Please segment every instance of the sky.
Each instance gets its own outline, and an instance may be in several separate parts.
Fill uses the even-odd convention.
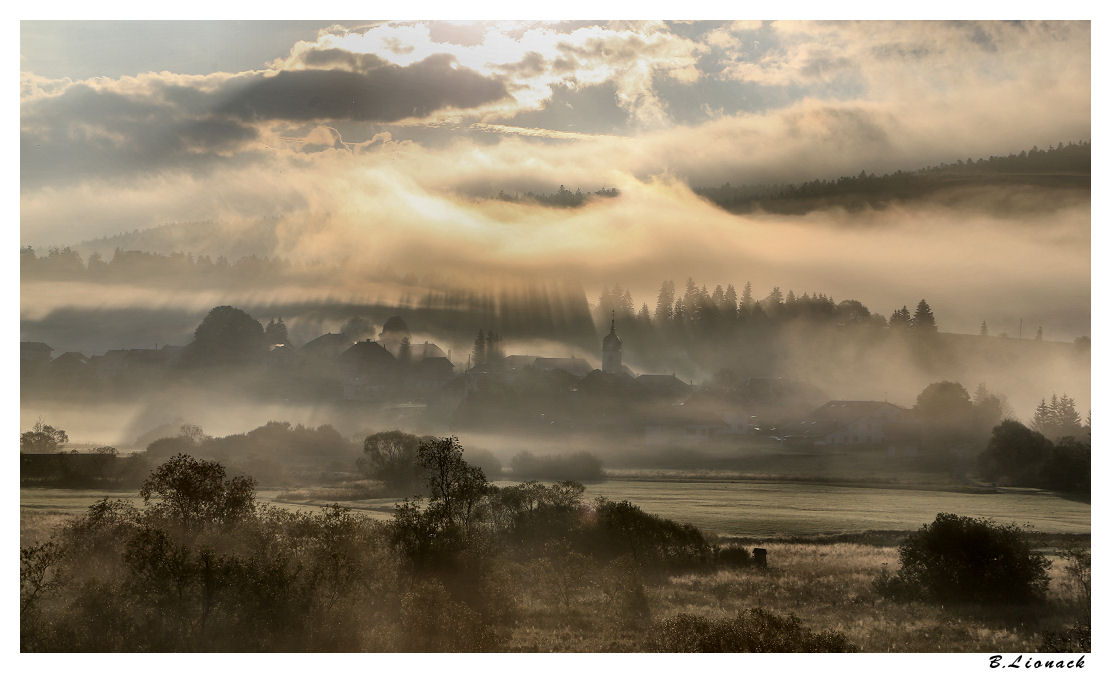
[[[839,212],[800,218],[727,216],[692,194],[691,187],[749,183],[770,184],[903,169],[1091,138],[1091,35],[1089,22],[792,21],[422,22],[24,22],[20,38],[20,242],[40,249],[173,222],[247,222],[273,217],[282,223],[276,255],[427,267],[476,266],[495,275],[571,274],[590,283],[617,282],[639,289],[638,306],[663,279],[696,276],[699,283],[751,281],[763,293],[775,285],[873,300],[881,311],[918,301],[922,285],[940,271],[962,279],[989,272],[1001,280],[975,299],[986,306],[1011,293],[1039,294],[1046,315],[1071,304],[1061,335],[1087,320],[1073,309],[1088,302],[1089,210],[1070,208],[1006,234],[1011,224],[978,215],[967,220],[937,207],[848,217]],[[485,200],[498,193],[553,192],[561,185],[588,191],[617,186],[621,198],[569,212]],[[1047,291],[1045,271],[1007,276],[1046,258],[1066,279]],[[926,250],[949,261],[941,266],[900,262],[901,250]],[[973,305],[959,326],[972,332],[984,311]]]

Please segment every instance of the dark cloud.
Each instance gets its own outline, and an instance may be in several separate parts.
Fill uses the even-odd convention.
[[[469,108],[507,96],[504,83],[455,66],[450,56],[438,55],[407,67],[387,65],[377,56],[352,54],[341,50],[321,50],[306,53],[307,64],[353,68],[360,71],[318,69],[282,72],[271,78],[249,73],[202,86],[187,79],[150,79],[142,89],[95,88],[85,84],[73,85],[59,95],[27,100],[21,106],[20,167],[21,189],[31,189],[50,182],[144,174],[172,168],[203,171],[218,163],[255,161],[257,154],[244,151],[246,145],[260,136],[253,123],[259,120],[381,122],[424,116],[447,107]],[[325,149],[314,145],[301,149]]]
[[[501,80],[484,77],[469,69],[453,67],[453,58],[447,55],[435,55],[407,67],[385,66],[362,72],[335,70],[284,71],[275,76],[264,78],[246,87],[222,107],[222,111],[239,118],[264,120],[277,119],[295,121],[345,119],[368,121],[394,121],[411,117],[420,118],[447,107],[468,108],[499,100],[508,94]]]
[[[182,148],[188,150],[221,152],[235,150],[243,144],[258,137],[258,132],[255,128],[243,125],[232,120],[213,117],[184,124],[177,133],[177,137],[182,143]]]
[[[233,152],[257,137],[257,130],[237,120],[211,113],[213,95],[178,85],[156,86],[145,94],[126,95],[112,91],[95,89],[86,85],[75,85],[60,95],[25,102],[21,108],[20,159],[21,189],[33,188],[47,182],[61,182],[93,176],[103,178],[152,172],[168,167],[201,168],[208,158],[220,160],[217,155]]]
[[[627,112],[618,105],[616,85],[611,81],[602,84],[575,88],[560,84],[553,86],[553,94],[544,104],[542,109],[522,112],[505,121],[506,125],[588,133],[621,133],[626,130],[628,119]]]

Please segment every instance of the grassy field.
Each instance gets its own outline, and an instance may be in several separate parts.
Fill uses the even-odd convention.
[[[902,604],[884,600],[876,594],[871,585],[885,563],[890,567],[899,565],[895,547],[842,543],[768,543],[769,570],[743,569],[676,575],[658,584],[645,583],[649,613],[623,625],[604,589],[580,596],[568,607],[555,606],[545,590],[544,574],[534,574],[536,591],[520,605],[521,613],[511,638],[511,648],[518,651],[564,652],[634,651],[641,642],[646,626],[683,612],[714,619],[729,618],[750,607],[797,615],[804,626],[815,631],[839,631],[862,652],[1037,652],[1044,632],[1063,629],[1071,624],[1076,612],[1064,575],[1064,562],[1055,556],[1048,604],[1029,608],[988,608],[976,606],[941,606],[918,603]]]
[[[1011,489],[998,493],[965,493],[942,490],[861,487],[791,482],[678,479],[637,479],[613,479],[587,486],[586,498],[602,496],[612,500],[628,500],[650,513],[694,525],[709,532],[760,541],[794,537],[884,531],[911,531],[932,520],[938,512],[991,518],[1001,523],[1014,523],[1042,533],[1089,534],[1091,527],[1091,505],[1030,489]],[[134,491],[22,488],[21,493],[21,539],[26,535],[24,521],[34,529],[62,514],[79,514],[101,497],[137,499]],[[291,509],[315,509],[335,502],[378,519],[391,517],[396,498],[361,498],[357,489],[318,488],[295,491],[263,488],[256,492],[260,502]]]
[[[1045,632],[1064,630],[1087,608],[1077,604],[1057,550],[1069,543],[1090,546],[1088,506],[1036,493],[985,495],[831,487],[782,483],[777,491],[771,485],[736,482],[665,483],[618,481],[591,486],[588,493],[640,503],[646,511],[693,522],[717,534],[717,541],[767,548],[769,566],[765,571],[751,566],[648,576],[571,555],[519,562],[504,557],[496,571],[501,586],[515,587],[504,649],[510,651],[639,651],[645,647],[645,635],[665,619],[683,613],[714,619],[730,618],[751,607],[797,616],[806,629],[843,633],[856,649],[867,652],[1027,652],[1038,650]],[[1053,560],[1048,603],[1028,608],[894,603],[879,596],[872,584],[884,569],[898,567],[898,542],[946,508],[976,515],[995,514],[1008,521],[1036,519],[1047,524],[1041,532],[1031,532],[1033,543]],[[21,545],[45,540],[55,526],[102,496],[134,498],[134,493],[23,489],[21,507]],[[261,491],[258,500],[282,507],[316,509],[314,504],[282,502],[285,492]],[[362,513],[381,518],[391,509],[392,500],[357,502]],[[888,528],[870,529],[877,519]]]

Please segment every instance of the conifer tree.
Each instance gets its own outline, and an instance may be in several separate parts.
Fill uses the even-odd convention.
[[[904,329],[910,327],[911,323],[911,316],[905,304],[902,308],[893,312],[889,320],[889,326],[894,329]]]
[[[723,296],[723,303],[722,308],[726,315],[730,317],[736,317],[738,306],[738,299],[736,291],[733,285],[729,284],[726,289]]]
[[[721,285],[717,284],[710,298],[716,308],[722,308],[724,304],[724,291]]]
[[[756,302],[753,297],[751,281],[746,281],[741,297],[741,306],[742,306],[750,311]]]
[[[913,327],[917,330],[923,332],[936,332],[937,328],[933,312],[924,298],[918,304],[913,319]]]
[[[673,316],[673,308],[675,300],[675,290],[674,283],[669,280],[663,282],[659,292],[655,312],[655,321],[657,325],[662,325],[670,321]]]

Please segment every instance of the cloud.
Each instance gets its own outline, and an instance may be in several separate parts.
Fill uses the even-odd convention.
[[[495,101],[507,95],[502,81],[484,77],[468,69],[454,67],[453,59],[446,55],[436,55],[409,66],[377,65],[359,73],[342,70],[314,70],[284,71],[252,83],[223,105],[220,111],[238,118],[250,120],[292,120],[296,121],[348,119],[363,121],[395,121],[407,118],[423,118],[442,108],[468,108]]]
[[[69,210],[34,193],[82,194],[83,183],[132,192],[120,180],[197,188],[192,200],[149,201],[149,223],[184,219],[180,211],[241,214],[228,185],[249,185],[252,176],[272,176],[244,190],[246,203],[253,203],[266,185],[282,192],[273,203],[343,205],[350,173],[390,167],[430,193],[495,194],[499,189],[553,191],[560,183],[590,189],[661,175],[699,185],[788,182],[901,169],[1090,137],[1090,35],[1087,23],[871,23],[674,24],[633,22],[578,25],[480,23],[449,39],[421,23],[383,23],[352,31],[336,28],[312,42],[299,42],[270,70],[190,76],[168,73],[88,81],[47,80],[25,72],[21,79],[21,190],[29,207],[21,220],[26,236],[61,227]],[[108,228],[113,210],[83,218]],[[290,184],[283,176],[315,172],[322,176]],[[207,191],[201,186],[218,178],[219,188]]]

